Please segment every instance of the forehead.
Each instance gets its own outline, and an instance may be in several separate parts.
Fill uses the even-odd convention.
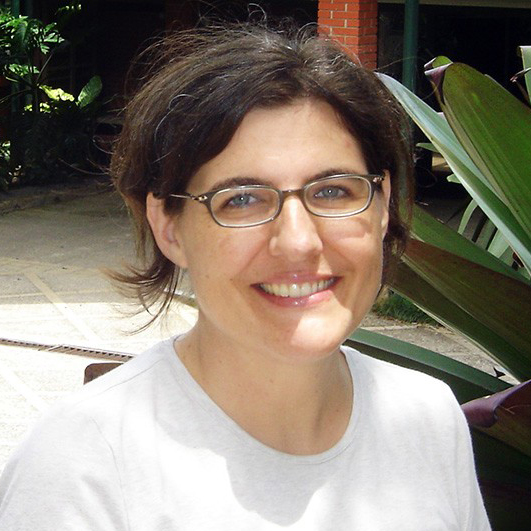
[[[190,188],[196,191],[203,191],[228,179],[241,178],[251,178],[272,184],[279,187],[299,186],[305,182],[332,169],[340,168],[343,172],[356,173],[367,173],[367,168],[359,143],[347,129],[333,108],[328,104],[319,100],[303,99],[290,104],[272,108],[259,108],[251,110],[244,118],[226,148],[215,157],[203,165],[191,180]]]

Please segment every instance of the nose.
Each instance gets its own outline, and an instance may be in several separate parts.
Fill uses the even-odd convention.
[[[316,218],[306,210],[300,198],[292,196],[285,199],[281,212],[277,219],[270,224],[273,232],[269,242],[269,249],[272,256],[283,257],[291,262],[298,262],[306,260],[321,253],[323,249],[323,243],[316,224]]]

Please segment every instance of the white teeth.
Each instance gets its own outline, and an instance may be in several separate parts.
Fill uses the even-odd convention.
[[[304,283],[300,288],[300,296],[307,296],[311,294],[312,292],[312,286],[308,283]]]
[[[285,284],[260,284],[260,288],[266,292],[275,296],[296,298],[310,295],[317,292],[327,289],[334,281],[334,279],[327,280],[322,280],[318,282],[298,284],[297,283]]]

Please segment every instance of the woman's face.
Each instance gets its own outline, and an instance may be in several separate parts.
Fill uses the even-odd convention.
[[[288,196],[277,219],[264,225],[246,228],[225,228],[215,224],[206,207],[193,201],[186,201],[183,211],[170,224],[171,251],[165,253],[176,263],[188,269],[199,307],[199,329],[204,337],[230,347],[252,349],[292,362],[308,361],[330,355],[359,324],[372,305],[380,286],[382,267],[382,243],[387,227],[388,215],[389,179],[387,175],[382,191],[376,192],[370,208],[362,213],[348,218],[330,219],[312,216],[295,195]],[[341,173],[368,174],[367,167],[358,143],[345,128],[329,105],[320,101],[305,99],[293,104],[269,109],[255,109],[248,113],[228,146],[217,156],[204,165],[191,180],[187,192],[199,194],[221,187],[234,178],[246,178],[281,189],[297,189],[319,176]],[[280,291],[292,293],[287,297],[274,295]]]

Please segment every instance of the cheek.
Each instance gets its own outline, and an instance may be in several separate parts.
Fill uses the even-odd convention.
[[[190,238],[187,243],[186,253],[189,258],[189,274],[195,289],[199,289],[202,284],[218,280],[219,284],[215,289],[220,289],[241,278],[245,277],[251,266],[255,257],[263,244],[258,237],[245,233],[245,229],[221,229],[217,231],[209,231],[204,234],[197,233]]]
[[[382,241],[378,238],[368,236],[358,239],[351,238],[345,239],[342,243],[342,253],[352,267],[359,274],[361,278],[365,277],[370,278],[375,274],[381,273],[382,266],[383,254]]]
[[[329,245],[337,249],[342,254],[357,261],[376,260],[382,255],[383,249],[383,240],[384,236],[379,212],[375,210],[369,215],[343,219],[331,224],[327,228],[326,238]]]
[[[379,224],[366,223],[366,224],[361,223],[348,230],[339,230],[334,233],[334,238],[330,240],[333,250],[342,258],[344,268],[354,274],[352,281],[359,289],[365,289],[369,292],[380,286],[383,262],[383,246],[381,230]]]

